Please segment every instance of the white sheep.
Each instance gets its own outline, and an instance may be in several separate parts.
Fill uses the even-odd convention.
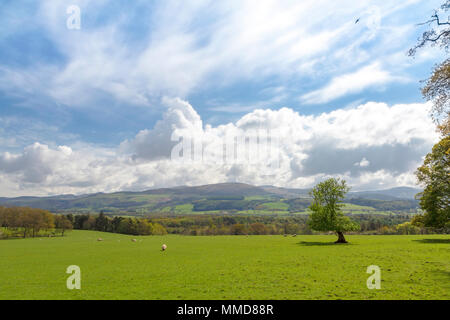
[[[167,245],[165,244],[163,244],[162,247],[162,251],[165,251],[167,249]]]
[[[130,240],[133,242],[134,242],[138,241],[135,239]]]
[[[98,238],[97,241],[103,241],[103,239],[102,238]]]

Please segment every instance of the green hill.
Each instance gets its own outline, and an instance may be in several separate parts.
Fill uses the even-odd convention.
[[[53,212],[64,212],[83,213],[104,211],[105,213],[135,215],[154,213],[164,213],[187,214],[194,212],[204,212],[213,213],[219,211],[241,212],[266,214],[271,213],[275,214],[304,213],[309,205],[310,200],[306,189],[292,189],[269,186],[259,187],[241,183],[223,183],[200,186],[165,188],[155,189],[138,192],[99,193],[82,195],[64,195],[45,197],[32,197],[0,198],[0,206],[27,206],[49,210]],[[351,193],[345,201],[351,204],[366,207],[370,207],[382,212],[413,212],[417,210],[418,204],[416,200],[398,198],[394,194],[410,195],[418,190],[409,188],[399,190],[391,190]]]

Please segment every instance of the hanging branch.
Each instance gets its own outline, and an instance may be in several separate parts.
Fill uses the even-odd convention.
[[[430,20],[417,25],[428,25],[432,28],[424,32],[421,37],[418,38],[418,43],[412,48],[408,52],[408,56],[414,56],[418,49],[423,47],[429,43],[432,47],[437,45],[444,49],[448,52],[450,45],[450,17],[447,17],[447,20],[442,20],[442,17],[439,16],[438,11],[435,11]],[[448,0],[440,7],[445,13],[450,9],[450,0]],[[447,27],[441,28],[444,26],[449,26]]]

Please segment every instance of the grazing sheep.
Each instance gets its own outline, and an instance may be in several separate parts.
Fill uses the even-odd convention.
[[[296,237],[296,234],[293,234],[293,237]]]
[[[134,242],[138,241],[135,239],[130,240],[133,242]]]
[[[97,241],[103,241],[103,239],[102,238],[98,238]]]
[[[163,244],[162,247],[162,251],[165,251],[167,248],[166,244]]]

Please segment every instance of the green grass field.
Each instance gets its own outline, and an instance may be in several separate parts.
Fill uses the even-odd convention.
[[[398,236],[348,236],[349,244],[339,245],[332,244],[335,236],[227,236],[199,237],[174,235],[137,237],[88,231],[74,231],[64,238],[18,239],[0,241],[0,299],[450,299],[450,235]],[[81,269],[81,290],[67,290],[65,269],[70,265],[78,265]],[[381,269],[381,290],[369,290],[365,284],[369,275],[366,271],[368,265],[378,265]],[[162,243],[168,244],[168,251],[160,251]],[[102,242],[96,241],[98,237],[104,238]]]

